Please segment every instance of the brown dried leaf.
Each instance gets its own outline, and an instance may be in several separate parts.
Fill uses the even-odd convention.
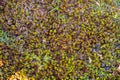
[[[119,67],[117,69],[118,72],[120,72],[120,64]]]

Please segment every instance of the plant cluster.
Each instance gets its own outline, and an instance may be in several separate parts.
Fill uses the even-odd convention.
[[[3,0],[0,4],[0,58],[3,62],[3,64],[0,68],[0,79],[3,80],[9,79],[7,80],[13,79],[12,75],[17,74],[18,71],[22,76],[22,72],[26,74],[27,77],[32,77],[36,80],[43,80],[41,79],[50,80],[90,80],[108,80],[119,79],[119,72],[117,72],[117,68],[120,63],[120,27],[119,0],[110,0],[108,3],[108,0]]]

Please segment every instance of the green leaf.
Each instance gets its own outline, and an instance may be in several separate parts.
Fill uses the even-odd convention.
[[[115,14],[114,17],[115,19],[118,18],[118,14]]]
[[[47,62],[52,59],[51,58],[51,57],[47,55],[44,56],[44,61]]]
[[[28,9],[26,9],[26,10],[26,14],[28,17],[29,13]]]

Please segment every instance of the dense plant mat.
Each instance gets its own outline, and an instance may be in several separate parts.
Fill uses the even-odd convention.
[[[119,6],[120,0],[1,0],[0,3],[0,80],[12,80],[16,79],[23,80],[77,80],[120,80],[120,72],[118,68],[120,63],[120,10]]]

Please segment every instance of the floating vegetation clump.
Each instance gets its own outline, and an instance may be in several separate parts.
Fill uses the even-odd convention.
[[[120,64],[120,21],[119,23],[120,17],[119,0],[109,0],[111,1],[103,0],[3,0],[0,4],[0,62],[0,80],[13,80],[14,78],[22,80],[44,80],[42,79],[49,80],[111,80],[120,79],[119,75],[120,73],[118,68]]]

